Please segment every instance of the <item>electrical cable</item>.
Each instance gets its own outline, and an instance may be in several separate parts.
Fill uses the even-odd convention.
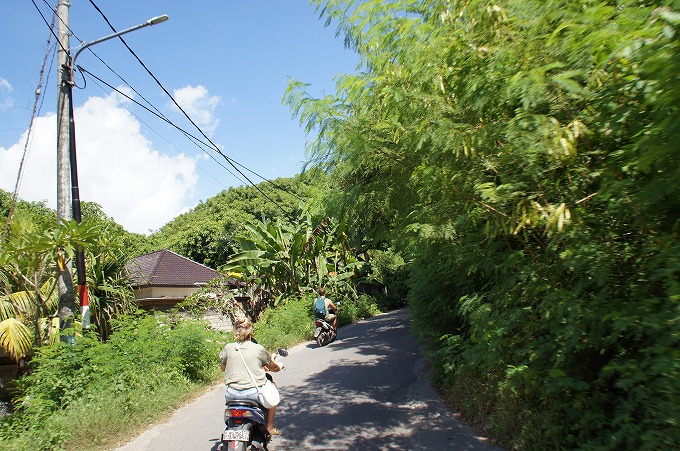
[[[158,137],[166,142],[170,146],[185,158],[191,162],[194,166],[198,168],[220,185],[226,190],[229,188],[226,186],[206,170],[199,165],[191,158],[184,153],[174,145],[136,114],[129,109],[121,102],[117,101],[119,106],[126,109],[131,114],[141,123],[155,133]],[[107,92],[105,88],[98,83],[96,78],[95,82],[103,92]],[[125,94],[116,89],[113,90],[125,96]],[[245,183],[236,176],[235,177],[240,183]],[[105,83],[107,87],[111,88],[111,86]],[[214,160],[219,164],[221,165],[220,161]],[[212,157],[211,155],[204,151],[207,155]],[[140,106],[144,108],[141,104]]]
[[[53,29],[56,18],[56,12],[52,20],[52,24],[49,25],[51,33],[48,37],[46,51],[40,72],[38,86],[35,92],[35,100],[30,121],[23,153],[19,165],[16,184],[11,198],[5,226],[2,237],[2,242],[4,242],[7,236],[16,204],[21,183],[23,177],[24,165],[30,150],[30,146],[35,120],[39,113],[42,107],[44,99],[42,95],[45,70],[49,54],[53,53],[51,48],[52,46],[51,39],[54,34]],[[48,79],[50,73],[48,71]]]
[[[92,49],[87,49],[98,59],[126,85],[149,105],[155,112],[143,105],[79,66],[78,71],[85,72],[135,103],[163,120],[180,131],[199,148],[240,182],[246,184],[240,178],[201,147],[199,143],[221,155],[227,162],[234,169],[266,198],[280,209],[283,213],[292,218],[292,212],[287,211],[265,193],[244,174],[236,165],[253,174],[274,187],[293,196],[299,200],[304,201],[301,197],[285,188],[280,186],[224,154],[216,145],[191,118],[156,77],[129,46],[120,35],[119,38],[130,52],[164,92],[191,123],[210,144],[206,143],[174,124],[151,103],[96,54]],[[114,33],[117,31],[104,14],[92,0],[89,1],[101,15]],[[65,49],[54,32],[54,27],[50,25],[50,31],[62,49],[70,54],[69,50]],[[61,19],[54,8],[46,0],[42,0],[53,13],[53,17]],[[34,0],[31,0],[43,20],[48,26],[47,21]],[[80,42],[83,43],[72,30],[67,26],[70,34]],[[186,157],[180,150],[173,146],[177,151]],[[223,187],[225,186],[218,181]],[[214,180],[218,180],[211,176]]]
[[[186,136],[205,153],[234,177],[242,183],[246,184],[211,154],[207,152],[200,146],[197,143],[212,149],[209,144],[205,143],[195,136],[181,128],[166,117],[153,111],[148,107],[140,103],[136,100],[95,75],[78,65],[80,71],[89,75],[112,90],[116,92],[162,120],[182,133]]]
[[[89,75],[112,90],[118,93],[155,116],[164,121],[182,133],[213,160],[238,180],[245,185],[246,183],[230,170],[216,159],[213,155],[205,151],[201,145],[211,150],[215,151],[214,145],[206,143],[174,123],[149,102],[147,99],[140,95],[145,101],[154,111],[139,102],[135,99],[116,88],[91,72],[78,65],[77,68],[81,73],[85,73]],[[293,196],[299,200],[304,201],[301,197],[285,188],[280,186],[257,173],[235,160],[225,156],[233,163],[252,173],[281,191],[285,192]],[[134,93],[139,94],[134,88],[113,69],[97,56],[97,58],[127,86],[131,88]],[[215,150],[220,154],[219,150]],[[124,108],[128,108],[123,105]],[[148,125],[139,119],[146,125]]]
[[[278,203],[261,190],[262,189],[258,186],[235,165],[230,158],[221,151],[217,146],[190,117],[158,79],[128,45],[122,36],[118,36],[119,39],[164,92],[191,123],[212,146],[213,150],[217,152],[263,196],[279,208],[282,212],[288,216],[292,216],[292,212],[288,212]],[[93,0],[88,0],[91,4],[100,14],[115,34],[117,32],[106,16],[94,2]]]
[[[51,26],[47,21],[45,17],[40,9],[35,2],[35,0],[31,0],[31,1],[42,18],[43,20],[50,30],[51,33],[55,38],[57,42],[62,49],[64,51],[68,53],[68,49],[65,49],[61,42],[59,40],[57,35],[54,31],[54,18]],[[42,0],[47,4],[49,8],[53,13],[55,18],[59,16],[54,9],[48,4],[46,0]]]

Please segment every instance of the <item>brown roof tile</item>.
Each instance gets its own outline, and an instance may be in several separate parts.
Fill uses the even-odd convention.
[[[198,283],[205,283],[218,276],[217,271],[166,249],[140,256],[127,263],[126,267],[134,286],[194,286]]]

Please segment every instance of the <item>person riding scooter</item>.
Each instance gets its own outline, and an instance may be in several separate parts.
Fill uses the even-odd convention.
[[[258,393],[254,383],[259,387],[265,384],[267,380],[265,371],[278,372],[285,366],[276,360],[276,354],[270,355],[264,347],[252,342],[253,327],[252,322],[247,318],[240,318],[234,331],[237,343],[230,343],[226,345],[220,354],[221,368],[225,373],[224,381],[226,386],[226,399],[249,399],[258,403]],[[278,435],[279,431],[274,425],[275,407],[265,409],[267,420],[267,429],[270,435]],[[239,355],[239,351],[243,354],[243,358]],[[252,378],[248,370],[253,374]],[[248,366],[247,370],[244,364]]]
[[[330,299],[326,298],[326,289],[322,287],[318,291],[319,297],[316,298],[314,304],[314,310],[315,318],[321,318],[332,325],[334,335],[337,335],[337,307]]]

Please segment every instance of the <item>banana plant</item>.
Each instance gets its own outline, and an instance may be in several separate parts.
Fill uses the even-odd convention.
[[[247,225],[249,236],[237,238],[241,251],[236,254],[220,269],[225,272],[232,271],[246,274],[250,280],[254,280],[268,288],[274,298],[280,298],[284,295],[299,294],[322,285],[346,285],[351,287],[350,281],[363,267],[365,263],[357,259],[348,245],[346,237],[337,223],[328,217],[315,226],[309,214],[302,214],[295,225],[267,222],[258,222]]]

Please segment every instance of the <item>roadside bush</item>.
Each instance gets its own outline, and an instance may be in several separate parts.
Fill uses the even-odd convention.
[[[378,282],[382,284],[386,287],[386,294],[382,295],[376,296],[377,304],[381,310],[386,311],[406,306],[406,302],[408,293],[408,283],[409,273],[408,266],[404,260],[399,254],[389,251],[371,250],[370,254],[372,273],[370,279]]]
[[[262,313],[254,327],[254,337],[259,343],[272,352],[281,347],[286,348],[312,338],[314,327],[312,309],[312,299],[304,298],[290,298],[282,302],[276,307],[269,308]]]
[[[167,321],[168,317],[139,314],[116,322],[114,331],[108,342],[100,343],[94,334],[80,337],[74,347],[60,343],[40,348],[30,363],[31,373],[17,381],[16,412],[2,420],[0,431],[0,449],[29,449],[38,444],[45,449],[95,449],[106,444],[108,438],[124,436],[138,427],[160,417],[169,409],[179,404],[200,387],[210,383],[219,377],[219,370],[216,360],[223,339],[221,334],[209,330],[205,324],[191,320]]]
[[[254,337],[259,343],[272,352],[281,347],[287,348],[308,340],[312,340],[314,329],[314,319],[312,307],[315,295],[309,294],[301,298],[289,298],[277,306],[265,310],[254,327]],[[338,321],[339,326],[347,325],[362,319],[381,313],[374,298],[366,295],[362,295],[355,299],[342,299]]]
[[[338,325],[341,326],[348,325],[360,320],[374,316],[382,312],[380,308],[379,308],[375,298],[368,295],[361,295],[355,299],[343,299],[339,308]]]

